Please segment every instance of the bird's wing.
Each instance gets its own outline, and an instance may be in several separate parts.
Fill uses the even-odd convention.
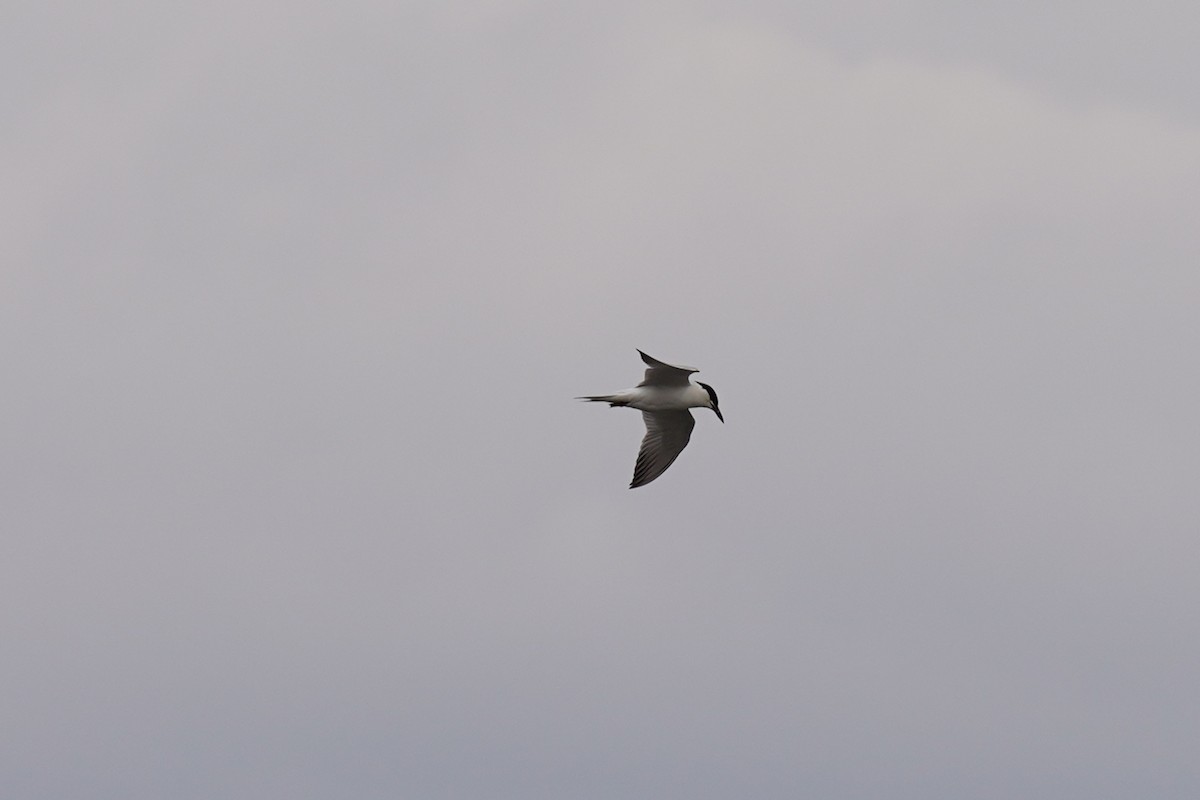
[[[638,351],[644,363],[648,365],[643,382],[638,386],[685,386],[689,384],[688,376],[699,370],[689,367],[671,365],[660,361],[639,350]]]
[[[641,412],[647,429],[640,447],[630,488],[635,488],[653,481],[668,468],[688,444],[695,422],[690,412],[686,410],[677,411]]]

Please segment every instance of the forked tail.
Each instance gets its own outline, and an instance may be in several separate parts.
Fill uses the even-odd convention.
[[[629,404],[618,395],[603,395],[601,396],[585,396],[574,398],[581,400],[593,402],[608,402],[611,407],[625,406]]]

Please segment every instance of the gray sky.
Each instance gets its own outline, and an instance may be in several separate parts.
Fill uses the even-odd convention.
[[[1199,427],[1200,11],[1194,3],[553,3],[502,1],[452,3],[111,3],[93,10],[27,4],[6,13],[0,134],[0,487],[0,795],[15,798],[966,798],[1190,798],[1200,795],[1200,438]],[[701,412],[691,447],[659,481],[627,491],[642,423],[636,413],[574,403],[572,396],[622,389],[640,379],[636,349],[697,367],[719,393],[728,424]]]

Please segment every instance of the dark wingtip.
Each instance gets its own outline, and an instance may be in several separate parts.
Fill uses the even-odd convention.
[[[651,481],[645,480],[645,471],[639,457],[639,463],[635,467],[634,473],[632,477],[631,482],[628,488],[633,489],[645,485]]]

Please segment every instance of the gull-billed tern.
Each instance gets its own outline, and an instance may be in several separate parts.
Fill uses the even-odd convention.
[[[695,422],[688,408],[710,408],[724,422],[716,393],[711,386],[701,382],[691,383],[688,376],[698,369],[664,363],[638,350],[647,367],[643,381],[637,387],[606,395],[580,397],[575,399],[597,402],[608,402],[611,407],[627,406],[641,410],[646,430],[638,455],[630,488],[642,486],[656,479],[672,464],[689,442]]]

